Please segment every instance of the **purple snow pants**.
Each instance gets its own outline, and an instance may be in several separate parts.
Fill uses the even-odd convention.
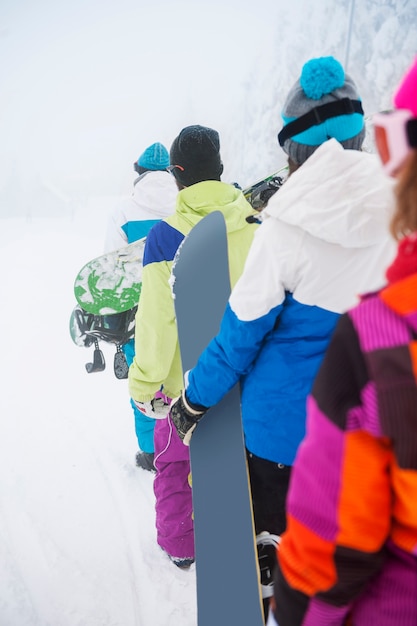
[[[190,465],[189,448],[182,443],[169,415],[167,418],[156,420],[154,435],[155,455],[154,464],[157,470],[154,482],[154,491],[156,499],[156,518],[157,544],[171,556],[179,558],[194,558],[194,534],[192,512],[192,493],[189,481]]]

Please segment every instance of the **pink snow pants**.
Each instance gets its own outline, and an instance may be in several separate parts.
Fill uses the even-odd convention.
[[[154,491],[156,499],[156,518],[157,540],[158,545],[172,557],[183,558],[194,558],[194,533],[192,512],[192,493],[189,481],[190,465],[189,448],[182,443],[169,415],[167,418],[156,420],[154,435],[155,455],[154,464],[157,470],[154,482]]]

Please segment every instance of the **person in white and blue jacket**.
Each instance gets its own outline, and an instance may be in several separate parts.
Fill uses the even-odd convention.
[[[180,437],[187,441],[196,425],[208,408],[217,403],[237,382],[241,381],[242,416],[254,508],[255,531],[280,535],[286,528],[285,502],[291,470],[298,447],[305,434],[306,399],[340,314],[355,303],[357,294],[380,287],[384,284],[384,269],[396,253],[387,228],[394,205],[391,182],[383,172],[378,157],[361,151],[364,134],[364,115],[354,82],[332,56],[308,61],[286,100],[282,113],[284,126],[278,138],[289,159],[290,176],[263,211],[263,220],[255,235],[242,275],[232,291],[218,335],[209,344],[188,376],[188,386],[172,407],[172,417]]]
[[[162,219],[170,215],[175,211],[176,199],[178,190],[174,180],[168,169],[170,164],[169,153],[163,144],[156,142],[146,148],[134,164],[134,170],[140,175],[134,182],[134,189],[132,195],[120,203],[111,214],[108,221],[105,243],[105,252],[115,250],[147,236],[151,228]],[[131,400],[131,405],[134,413],[135,429],[139,450],[136,455],[136,465],[148,471],[154,471],[154,420],[142,414]],[[128,366],[132,363],[135,352],[134,338],[122,346]]]
[[[109,216],[105,238],[105,251],[115,250],[146,236],[153,225],[162,219],[172,214],[175,208],[176,195],[178,191],[171,175],[168,169],[170,164],[168,151],[162,143],[156,142],[146,148],[132,166],[139,175],[134,182],[133,193],[118,204]]]

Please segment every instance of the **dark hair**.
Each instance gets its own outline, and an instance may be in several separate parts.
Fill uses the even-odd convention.
[[[149,171],[148,169],[137,164],[139,163],[135,162],[134,161],[133,167],[136,172],[140,175],[141,175],[147,171]]]

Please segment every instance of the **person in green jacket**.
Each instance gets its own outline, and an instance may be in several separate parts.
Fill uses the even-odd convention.
[[[220,154],[220,143],[217,131],[203,126],[195,125],[184,128],[173,142],[170,152],[171,169],[179,189],[175,213],[156,224],[147,235],[143,261],[142,289],[137,313],[135,330],[136,354],[129,371],[129,391],[139,410],[149,417],[157,419],[154,436],[156,477],[153,484],[156,501],[156,518],[157,542],[177,567],[189,567],[194,561],[194,535],[192,513],[192,496],[189,481],[190,468],[189,451],[179,437],[169,415],[170,398],[179,396],[184,386],[173,299],[170,284],[171,270],[176,252],[183,239],[202,218],[214,211],[221,211],[226,221],[229,252],[230,279],[232,287],[241,275],[257,224],[246,220],[255,213],[241,191],[232,185],[221,182],[223,166]]]

